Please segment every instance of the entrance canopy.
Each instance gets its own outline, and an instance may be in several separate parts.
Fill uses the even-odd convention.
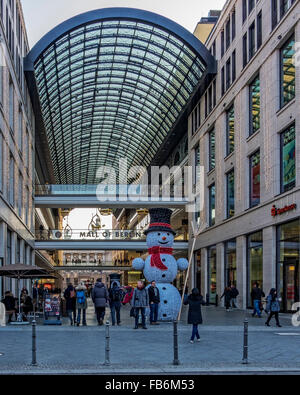
[[[58,184],[97,184],[96,172],[99,166],[116,166],[120,157],[127,157],[129,166],[149,165],[165,141],[174,131],[193,94],[209,74],[215,73],[216,69],[215,60],[197,38],[177,24],[161,16],[141,10],[122,8],[110,8],[89,12],[75,17],[54,28],[38,42],[25,59],[25,69],[31,92],[38,93],[39,99],[38,105],[41,112],[39,132],[45,134],[41,141],[46,141],[49,146],[55,180]]]

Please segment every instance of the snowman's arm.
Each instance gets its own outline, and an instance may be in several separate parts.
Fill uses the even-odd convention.
[[[138,270],[143,270],[145,265],[145,263],[143,259],[141,258],[135,258],[132,263],[132,265],[133,269]]]
[[[177,260],[177,262],[178,270],[183,271],[187,269],[189,264],[187,259],[183,258],[181,258]]]

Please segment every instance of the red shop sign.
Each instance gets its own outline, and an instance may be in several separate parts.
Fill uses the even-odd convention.
[[[280,215],[286,212],[291,211],[297,208],[297,205],[295,204],[291,204],[293,205],[286,206],[283,208],[276,208],[275,204],[274,206],[273,204],[271,211],[271,215],[274,217],[278,215]]]

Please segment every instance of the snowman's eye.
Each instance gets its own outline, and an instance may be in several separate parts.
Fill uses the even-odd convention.
[[[159,236],[162,234],[158,233],[158,237]]]
[[[167,233],[167,237],[168,236],[171,234]]]

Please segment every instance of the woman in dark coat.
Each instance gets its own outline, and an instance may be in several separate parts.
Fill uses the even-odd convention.
[[[232,296],[232,291],[230,287],[226,287],[221,297],[221,300],[224,296],[225,298],[225,303],[226,311],[229,311],[230,308]]]
[[[192,291],[191,295],[189,295],[187,299],[184,303],[185,305],[189,305],[188,318],[188,324],[194,325],[193,326],[192,334],[191,338],[190,343],[194,343],[195,336],[196,338],[197,336],[197,341],[200,341],[200,336],[198,330],[198,325],[203,323],[203,319],[202,321],[201,305],[206,305],[201,294],[200,296],[199,290],[195,287]]]

